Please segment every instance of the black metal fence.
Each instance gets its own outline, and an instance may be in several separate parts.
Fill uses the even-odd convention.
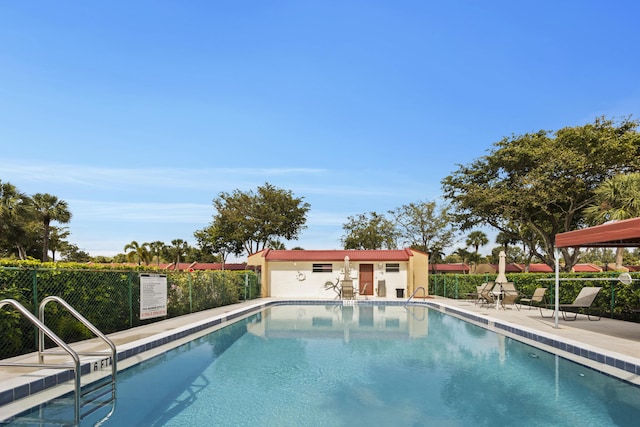
[[[138,271],[117,271],[0,267],[0,299],[15,299],[38,317],[39,304],[45,297],[54,295],[62,298],[72,306],[103,333],[107,334],[166,319],[259,297],[260,293],[258,276],[253,271],[221,271],[165,272],[167,280],[167,317],[140,320],[140,275],[146,273]],[[0,311],[0,359],[37,351],[36,329],[28,320],[9,305],[5,305]],[[45,313],[46,325],[66,342],[73,342],[93,337],[90,332],[63,308],[56,304],[47,304]],[[148,273],[159,274],[155,271]]]

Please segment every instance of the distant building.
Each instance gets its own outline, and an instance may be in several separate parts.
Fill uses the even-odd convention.
[[[597,265],[590,263],[584,263],[580,264],[577,264],[572,267],[572,272],[577,273],[598,273],[603,271],[603,268]]]
[[[464,263],[452,263],[448,264],[430,264],[430,270],[431,274],[469,274],[470,270],[469,266]]]
[[[247,263],[207,263],[193,262],[191,263],[179,263],[177,267],[175,263],[165,264],[161,264],[161,267],[166,270],[189,271],[200,271],[223,270],[247,270]]]

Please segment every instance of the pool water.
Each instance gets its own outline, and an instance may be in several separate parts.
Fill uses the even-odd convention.
[[[423,306],[330,305],[326,306],[287,305],[272,307],[119,373],[115,409],[106,419],[109,406],[99,410],[81,420],[81,425],[128,426],[342,426],[359,425],[382,426],[542,426],[557,425],[612,426],[638,425],[640,417],[640,388],[601,374],[582,366]],[[44,416],[73,419],[71,406],[51,404]]]

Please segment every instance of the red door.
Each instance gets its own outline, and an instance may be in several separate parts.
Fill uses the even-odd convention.
[[[359,264],[359,295],[373,295],[373,289],[374,285],[373,281],[374,277],[374,268],[373,264]]]

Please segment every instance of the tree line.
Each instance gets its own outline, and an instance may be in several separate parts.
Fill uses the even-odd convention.
[[[637,121],[627,118],[616,121],[600,117],[585,125],[508,137],[493,144],[487,154],[466,165],[458,165],[453,173],[442,179],[443,202],[421,201],[410,203],[384,213],[372,211],[348,217],[343,226],[344,233],[340,242],[345,249],[388,249],[409,247],[430,253],[433,261],[447,260],[444,249],[453,247],[459,237],[466,235],[466,248],[457,248],[449,256],[463,261],[480,262],[479,248],[488,244],[488,237],[477,228],[490,227],[498,231],[494,252],[503,249],[526,264],[534,261],[554,265],[554,240],[556,234],[612,220],[640,217],[640,138]],[[225,262],[229,255],[251,254],[266,248],[283,249],[286,241],[296,241],[305,228],[310,205],[290,191],[266,183],[255,190],[222,192],[213,201],[214,214],[211,223],[193,233],[198,245],[195,249],[179,238],[168,245],[161,242],[141,243],[132,241],[117,258],[146,263],[163,260],[174,262],[199,260]],[[50,226],[51,221],[67,224],[72,217],[65,202],[47,194],[23,195],[11,184],[1,182],[0,225],[0,249],[4,255],[15,253],[20,257],[32,256],[40,248],[43,261],[48,259],[48,252],[75,246],[64,241],[66,229]],[[565,270],[569,270],[585,253],[564,247],[561,251]],[[621,266],[625,252],[618,250],[615,263]]]
[[[20,259],[26,259],[30,257],[48,261],[50,251],[54,260],[57,252],[61,252],[65,255],[72,254],[78,255],[80,251],[77,246],[70,243],[65,239],[70,235],[67,227],[52,226],[52,222],[66,224],[70,222],[72,215],[66,202],[49,193],[37,193],[31,196],[21,192],[11,183],[0,180],[0,255],[5,256],[16,255]]]

